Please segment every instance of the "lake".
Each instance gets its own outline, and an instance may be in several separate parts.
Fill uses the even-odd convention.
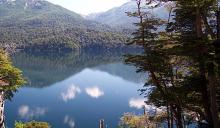
[[[43,54],[35,53],[16,53],[12,58],[14,65],[22,70],[24,75],[28,82],[28,84],[18,90],[11,101],[6,101],[5,106],[6,127],[12,128],[15,121],[30,121],[32,120],[49,122],[53,127],[58,128],[99,128],[99,119],[104,119],[108,128],[116,128],[123,113],[128,112],[133,112],[137,114],[143,114],[142,105],[144,104],[144,100],[143,96],[140,96],[138,91],[144,84],[145,74],[137,74],[135,67],[130,66],[123,64],[123,57],[124,53],[120,52],[94,52],[76,51],[69,53],[41,53]]]

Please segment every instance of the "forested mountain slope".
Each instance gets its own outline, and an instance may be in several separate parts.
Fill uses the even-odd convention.
[[[43,0],[0,0],[0,43],[1,47],[5,47],[27,49],[38,49],[57,50],[79,48],[97,46],[103,46],[108,48],[110,47],[121,46],[122,42],[126,40],[125,36],[120,33],[114,31],[111,27],[92,21],[86,20],[79,15],[66,9]]]
[[[134,29],[135,27],[133,24],[139,21],[137,20],[139,19],[132,17],[128,17],[126,12],[133,12],[137,11],[137,5],[135,1],[130,1],[126,3],[119,7],[116,7],[105,12],[101,13],[93,14],[89,14],[91,15],[86,16],[87,19],[92,20],[105,24],[110,25],[108,26],[124,29]],[[167,19],[168,15],[168,12],[165,6],[162,6],[158,8],[152,9],[150,9],[150,6],[146,7],[145,5],[145,8],[148,12],[153,14],[155,16],[162,19]]]

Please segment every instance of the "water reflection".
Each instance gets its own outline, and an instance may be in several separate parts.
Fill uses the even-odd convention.
[[[79,94],[81,92],[80,88],[74,85],[72,85],[69,87],[68,88],[65,92],[62,92],[61,94],[63,101],[65,101],[66,102],[75,98],[77,94]]]
[[[131,98],[129,101],[129,106],[132,107],[139,109],[143,108],[144,105],[145,107],[146,102],[145,104],[146,99],[142,98]]]
[[[98,88],[100,87],[89,87],[85,88],[86,93],[91,97],[94,98],[99,98],[99,97],[104,95],[104,92],[100,89]]]
[[[36,107],[36,106],[32,108],[30,106],[26,105],[23,105],[19,107],[18,111],[18,115],[22,118],[28,120],[32,120],[30,119],[36,118],[42,116],[44,116],[48,110],[47,108],[41,107]]]
[[[99,120],[104,118],[106,123],[110,127],[117,127],[120,116],[125,112],[130,112],[143,113],[142,109],[137,109],[129,106],[129,100],[133,97],[139,98],[140,97],[137,91],[143,84],[144,75],[141,78],[141,74],[136,74],[136,69],[130,66],[124,65],[122,61],[122,57],[123,53],[101,53],[97,54],[91,53],[73,53],[75,52],[61,55],[54,54],[44,55],[40,55],[21,53],[16,54],[13,58],[14,63],[23,70],[26,78],[28,78],[29,82],[24,88],[19,89],[19,93],[17,93],[12,102],[6,102],[7,107],[6,111],[7,123],[9,127],[13,126],[15,120],[20,121],[27,121],[31,120],[48,121],[52,126],[59,127],[98,127]],[[55,112],[57,116],[53,116]],[[39,116],[32,116],[37,115]]]
[[[44,55],[39,55],[37,52],[36,54],[32,53],[26,54],[28,53],[18,53],[13,57],[13,61],[16,65],[18,67],[22,70],[29,81],[29,83],[28,87],[34,87],[41,88],[49,86],[55,83],[63,80],[73,75],[78,73],[87,68],[92,68],[106,72],[113,75],[119,76],[124,79],[130,81],[139,82],[143,80],[138,74],[134,73],[135,72],[135,68],[130,66],[125,66],[122,62],[122,56],[126,53],[120,52],[115,52],[111,53],[107,52],[104,51],[99,53],[87,52],[80,52],[76,51],[76,52],[62,54],[60,53],[51,53]]]
[[[64,124],[68,125],[69,127],[70,128],[74,128],[75,127],[75,123],[74,119],[73,119],[67,115],[64,117]]]

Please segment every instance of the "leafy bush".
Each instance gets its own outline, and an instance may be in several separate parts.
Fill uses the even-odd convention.
[[[44,122],[30,121],[32,122],[25,122],[27,123],[19,122],[15,122],[15,128],[50,128],[52,127],[48,124],[50,123]]]

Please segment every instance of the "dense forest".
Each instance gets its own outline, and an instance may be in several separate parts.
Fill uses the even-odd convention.
[[[103,47],[107,48],[124,46],[127,38],[124,34],[106,25],[102,24],[92,21],[86,20],[80,15],[46,1],[40,0],[18,0],[12,1],[4,0],[0,0],[0,46],[4,48],[17,49],[36,49],[51,50],[55,51],[60,50],[68,50],[95,46]]]
[[[220,106],[219,98],[220,92],[219,88],[220,84],[220,65],[219,61],[220,37],[220,6],[218,0],[159,0],[136,0],[137,6],[138,9],[134,12],[130,12],[129,15],[136,18],[140,21],[134,24],[138,27],[134,33],[133,32],[134,37],[131,41],[131,44],[135,44],[143,47],[146,50],[140,55],[128,55],[126,58],[126,63],[137,66],[137,72],[145,72],[150,76],[142,89],[140,89],[140,93],[148,97],[145,103],[159,107],[166,107],[166,115],[162,122],[165,122],[168,128],[172,128],[176,126],[178,128],[186,127],[190,124],[197,124],[198,127],[219,128],[219,104]],[[167,20],[162,20],[143,9],[150,4],[152,9],[162,6],[166,6],[170,13]],[[145,87],[149,86],[153,86],[153,89],[151,93],[147,92]],[[133,124],[129,127],[139,127],[138,122],[137,125]],[[160,27],[165,28],[161,31],[157,31]]]

